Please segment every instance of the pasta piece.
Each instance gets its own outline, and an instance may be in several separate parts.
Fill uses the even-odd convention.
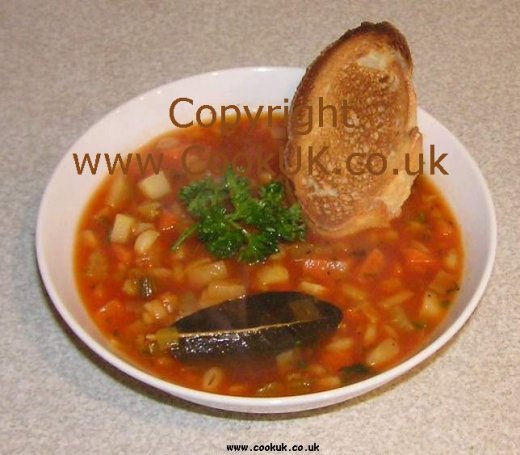
[[[443,312],[443,308],[440,300],[438,295],[432,290],[426,291],[421,307],[420,312],[421,318],[430,319],[435,319],[441,316]]]
[[[160,234],[154,230],[147,230],[139,235],[136,240],[134,244],[134,248],[135,252],[139,255],[143,255],[147,253],[158,238]]]
[[[363,291],[357,287],[349,283],[346,283],[342,285],[341,289],[344,295],[351,298],[351,299],[361,301],[365,301],[367,298],[367,293]]]
[[[212,367],[207,370],[204,375],[202,379],[202,388],[207,391],[216,391],[222,384],[224,380],[224,372],[222,368],[216,367]]]
[[[146,302],[143,306],[144,309],[143,314],[143,322],[150,324],[159,320],[165,319],[168,315],[168,311],[160,300],[155,299],[149,302]]]
[[[404,290],[399,292],[389,297],[378,302],[379,306],[387,309],[393,306],[402,304],[414,296],[414,293],[410,290]]]
[[[376,324],[372,323],[369,323],[367,327],[364,334],[363,338],[363,342],[364,346],[369,346],[373,344],[376,340],[377,336],[377,328]]]

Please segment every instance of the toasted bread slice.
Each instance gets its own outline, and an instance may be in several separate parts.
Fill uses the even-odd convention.
[[[415,176],[405,173],[405,159],[409,162],[408,170],[417,170],[419,154],[422,149],[422,137],[416,125],[416,98],[412,82],[412,61],[410,51],[403,35],[388,22],[378,24],[364,23],[359,27],[346,33],[327,48],[308,68],[297,90],[291,108],[288,125],[288,141],[283,158],[283,167],[294,194],[301,204],[309,224],[319,233],[325,236],[336,238],[367,228],[385,225],[400,212],[401,206],[408,197]],[[312,119],[312,128],[304,127]],[[336,107],[336,115],[332,110],[329,105]],[[384,161],[387,169],[381,173]]]

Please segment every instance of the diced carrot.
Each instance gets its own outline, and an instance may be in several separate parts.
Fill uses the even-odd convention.
[[[345,351],[336,352],[327,350],[324,350],[320,357],[320,363],[327,368],[332,372],[336,372],[340,369],[344,367],[352,365],[354,362],[354,349],[349,349]]]
[[[98,322],[104,325],[109,329],[117,329],[124,326],[130,322],[134,319],[134,314],[127,312],[124,306],[120,301],[116,300],[111,300],[98,310],[96,314],[96,318]]]
[[[375,276],[379,274],[382,270],[385,264],[385,256],[383,252],[379,249],[375,247],[368,255],[364,260],[359,269],[359,275],[363,277],[371,276]]]
[[[126,265],[131,265],[133,258],[133,253],[132,248],[121,244],[113,243],[111,247],[118,261]]]
[[[156,224],[157,228],[161,231],[167,231],[173,229],[177,225],[179,220],[176,215],[169,211],[163,210],[157,220]]]

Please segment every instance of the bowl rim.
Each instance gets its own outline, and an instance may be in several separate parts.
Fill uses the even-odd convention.
[[[464,154],[471,171],[476,177],[483,191],[486,212],[489,216],[490,233],[487,246],[489,252],[481,278],[475,290],[460,314],[436,339],[406,360],[383,372],[362,381],[334,389],[302,395],[277,397],[246,397],[225,395],[202,391],[183,386],[158,378],[110,351],[90,335],[73,316],[62,301],[48,269],[44,252],[45,239],[43,226],[46,208],[50,201],[50,187],[63,164],[78,142],[107,118],[139,99],[146,98],[173,84],[185,82],[190,79],[217,76],[228,73],[291,72],[304,74],[304,68],[285,66],[249,66],[243,67],[229,68],[192,75],[163,84],[134,97],[111,110],[88,128],[65,153],[55,167],[47,183],[41,199],[37,217],[35,245],[38,268],[46,290],[54,306],[62,318],[80,340],[105,361],[132,377],[148,385],[185,400],[211,407],[239,412],[258,413],[296,412],[326,406],[353,398],[383,385],[417,366],[444,346],[466,323],[482,298],[491,276],[495,260],[497,244],[497,225],[495,209],[488,185],[480,169],[469,152],[451,131],[431,115],[419,107],[418,111],[425,117],[441,126],[449,137]]]

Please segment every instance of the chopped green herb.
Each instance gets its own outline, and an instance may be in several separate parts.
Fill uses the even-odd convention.
[[[426,223],[427,220],[426,215],[424,212],[420,212],[418,215],[418,218],[419,222],[424,223]]]
[[[216,258],[226,258],[237,256],[240,261],[248,263],[258,262],[279,251],[279,243],[300,241],[305,238],[306,230],[301,208],[297,203],[287,207],[285,203],[285,194],[283,184],[279,182],[273,182],[261,187],[256,196],[252,193],[249,180],[239,175],[230,167],[221,181],[215,181],[209,178],[195,182],[182,188],[180,196],[190,214],[198,219],[198,223],[192,226],[182,234],[171,248],[176,249],[191,235],[196,232],[199,238]]]
[[[373,373],[372,369],[365,365],[366,364],[358,363],[348,366],[344,367],[339,370],[339,374],[341,379],[344,384],[349,384],[360,381],[368,377]]]
[[[413,324],[417,330],[424,330],[427,326],[427,324],[423,322],[421,322],[415,321],[417,322],[413,322]]]

